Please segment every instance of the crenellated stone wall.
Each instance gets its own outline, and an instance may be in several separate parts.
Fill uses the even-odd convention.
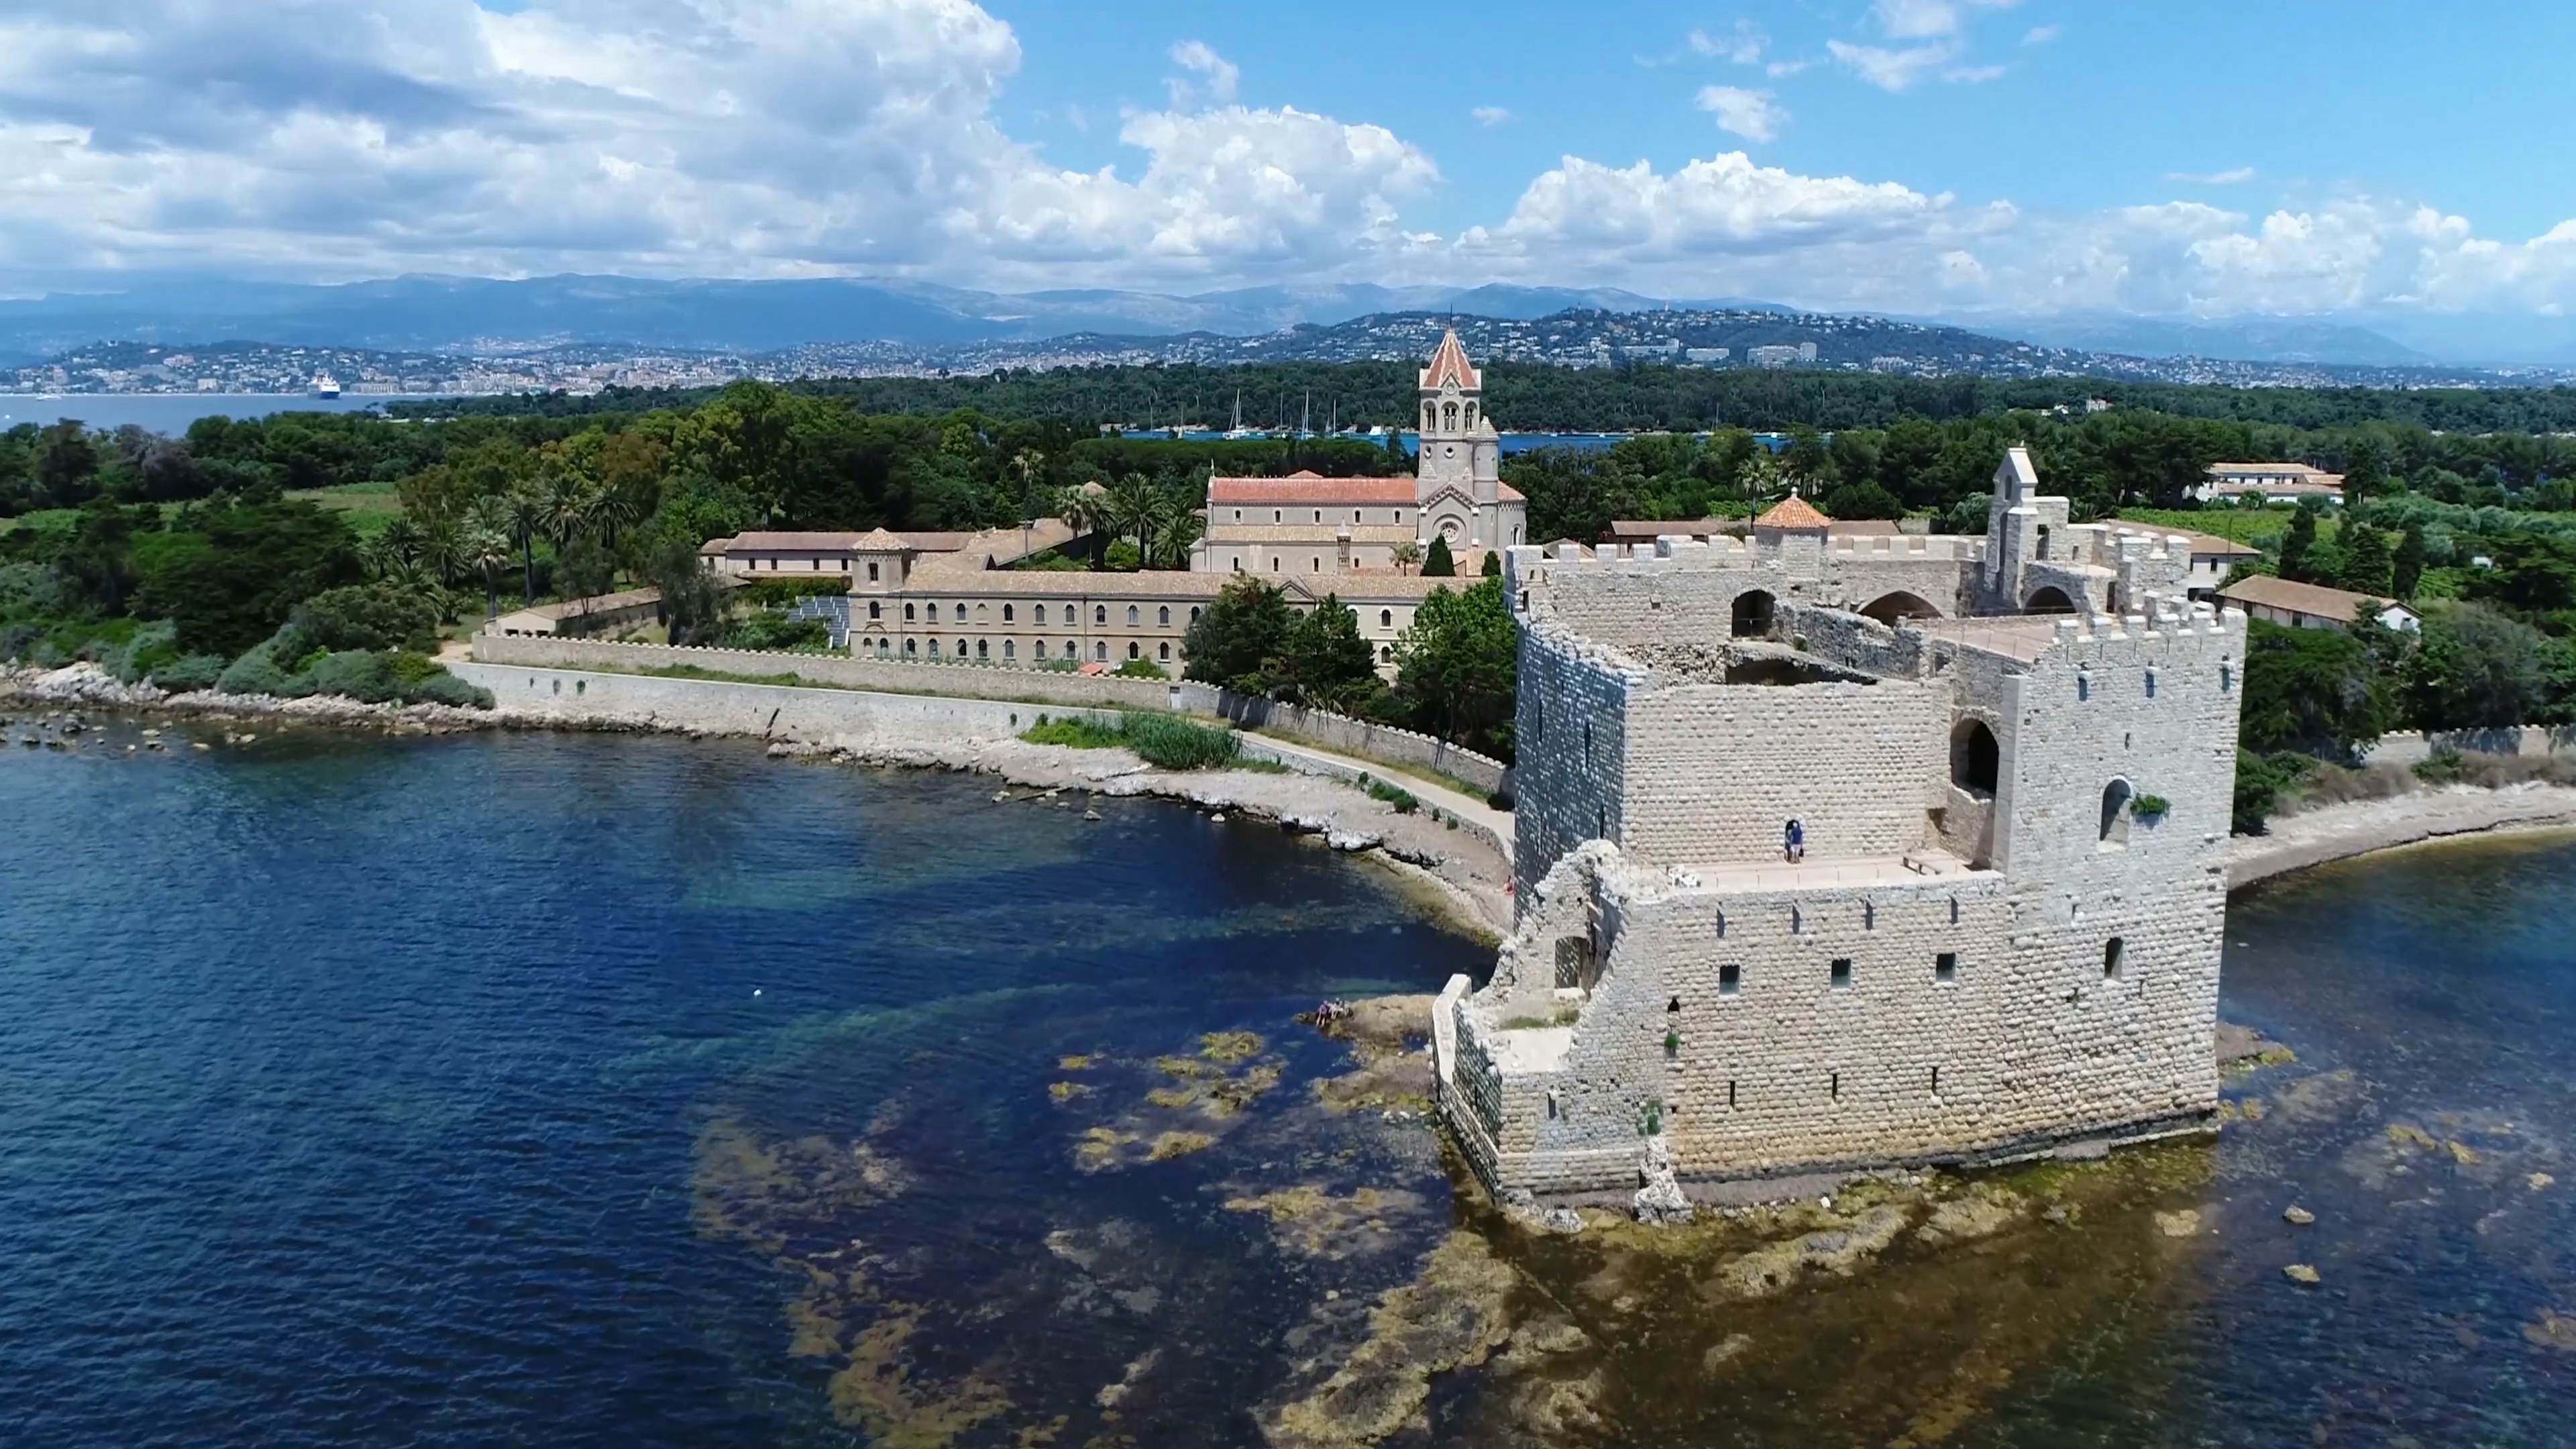
[[[2018,457],[1991,541],[1917,549],[1659,541],[1648,557],[1512,549],[1506,582],[1521,631],[1518,927],[1486,988],[1447,1004],[1457,1055],[1444,1079],[1444,1113],[1481,1178],[1494,1187],[1581,1193],[1634,1186],[1642,1131],[1656,1120],[1685,1179],[1762,1178],[1890,1164],[2003,1160],[2078,1140],[2126,1141],[2203,1128],[2216,1109],[2214,1030],[2245,618],[2184,601],[2186,557],[2159,535],[2069,523]],[[2004,598],[2061,579],[2078,611],[2054,618],[2018,614]],[[1757,586],[1771,597],[1763,629],[1744,631],[1737,601]],[[1781,822],[1805,824],[1806,860],[1781,861]]]

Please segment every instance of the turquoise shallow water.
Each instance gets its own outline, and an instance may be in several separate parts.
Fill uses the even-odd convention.
[[[1487,953],[1429,924],[1383,877],[1268,829],[1149,802],[993,804],[989,780],[785,765],[744,747],[629,738],[317,739],[127,756],[127,726],[100,747],[0,753],[0,1435],[6,1445],[1002,1442],[1061,1420],[1060,1442],[1249,1443],[1261,1408],[1345,1353],[1369,1304],[1458,1222],[1485,1227],[1419,1128],[1316,1110],[1309,1087],[1342,1058],[1287,1018],[1325,993],[1428,989]],[[2417,852],[2311,873],[2239,898],[2231,920],[2225,1011],[2296,1048],[2301,1060],[2231,1082],[2241,1119],[2157,1205],[2197,1207],[2212,1231],[2152,1245],[2106,1211],[2072,1237],[2035,1232],[1743,1312],[1758,1371],[1727,1378],[1666,1319],[1606,1368],[1596,1416],[1535,1431],[1495,1366],[1445,1377],[1415,1438],[1601,1443],[1888,1443],[1881,1409],[1967,1444],[2567,1443],[2576,1415],[2576,1356],[2548,1344],[2546,1312],[2576,1314],[2573,845],[2539,842]],[[1284,1187],[1384,1194],[1319,1253],[1241,1204]],[[1581,1307],[1589,1265],[1530,1255],[1525,1297]],[[1978,1352],[2008,1356],[1950,1416],[1919,1414]],[[2287,1284],[2286,1262],[2315,1263],[2319,1289]]]

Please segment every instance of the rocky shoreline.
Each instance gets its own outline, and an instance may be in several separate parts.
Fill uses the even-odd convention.
[[[2383,799],[2348,802],[2275,817],[2267,835],[2235,837],[2227,875],[2231,891],[2293,871],[2380,851],[2464,836],[2576,828],[2576,788],[2538,784],[2522,784],[2493,789],[2462,787],[2414,792]]]
[[[1154,769],[1124,750],[1086,750],[1008,740],[934,742],[857,751],[788,740],[771,743],[772,756],[986,774],[1027,792],[1070,791],[1107,796],[1164,798],[1310,835],[1339,851],[1376,860],[1395,871],[1450,923],[1476,936],[1495,940],[1510,927],[1509,863],[1474,831],[1454,828],[1426,809],[1407,814],[1338,779],[1305,773],[1243,770],[1175,772]],[[494,729],[541,729],[607,733],[665,733],[697,738],[732,737],[727,732],[564,713],[365,703],[333,696],[287,699],[202,692],[171,694],[147,685],[124,685],[93,664],[80,664],[54,670],[0,669],[0,704],[55,713],[115,710],[214,720],[422,735]]]

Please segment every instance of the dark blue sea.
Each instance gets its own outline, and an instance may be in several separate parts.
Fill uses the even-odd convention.
[[[1543,1411],[1510,1351],[1444,1374],[1399,1443],[2558,1444],[2575,1421],[2576,1272],[2574,847],[2534,842],[2415,853],[2312,873],[2237,901],[2225,1009],[2294,1048],[2299,1061],[2231,1081],[2234,1121],[2216,1147],[2179,1148],[2128,1202],[1758,1305],[1725,1305],[1577,1239],[1531,1245],[1498,1228],[1417,1122],[1318,1105],[1345,1052],[1291,1019],[1322,995],[1429,990],[1490,952],[1441,928],[1389,877],[1269,828],[1142,800],[994,799],[992,781],[769,761],[752,746],[643,738],[508,736],[399,741],[291,735],[155,751],[131,721],[52,751],[0,733],[0,1446],[1258,1444],[1269,1407],[1328,1373],[1369,1330],[1368,1309],[1452,1232],[1485,1233],[1520,1271],[1516,1318],[1572,1317],[1592,1345],[1549,1362],[1587,1408]],[[1362,1205],[1301,1241],[1296,1193]],[[2190,1206],[2208,1231],[2167,1239],[2146,1214]]]

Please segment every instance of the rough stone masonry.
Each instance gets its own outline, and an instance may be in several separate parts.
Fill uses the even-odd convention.
[[[1521,631],[1515,926],[1484,989],[1453,978],[1432,1022],[1443,1121],[1489,1189],[1565,1193],[1634,1188],[1652,1135],[1683,1182],[1754,1179],[1889,1165],[1990,1161],[2092,1140],[2127,1141],[2205,1128],[2217,1107],[2213,1040],[2245,616],[2188,599],[2186,541],[2116,524],[2074,525],[2017,448],[2000,469],[1986,537],[1830,538],[1823,517],[1795,497],[1756,521],[1747,540],[1510,550],[1506,582]],[[1804,860],[1783,859],[1789,820],[1804,826]]]

